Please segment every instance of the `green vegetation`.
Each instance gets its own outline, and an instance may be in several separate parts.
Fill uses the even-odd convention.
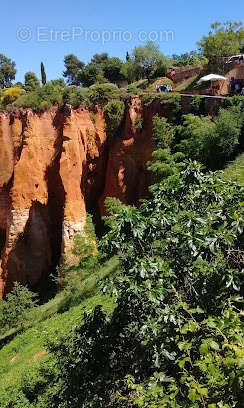
[[[41,73],[42,85],[45,85],[47,81],[46,80],[46,75],[45,68],[43,62],[41,62]]]
[[[244,185],[244,153],[243,153],[236,157],[236,158],[233,162],[229,163],[225,169],[224,170],[220,175],[224,180],[229,181],[234,181],[241,185]]]
[[[199,75],[194,75],[194,76],[179,84],[173,89],[176,91],[183,91],[187,90],[191,88],[193,84],[195,84],[199,78]]]
[[[203,55],[193,51],[194,52],[186,53],[179,55],[173,54],[172,57],[172,63],[173,65],[178,67],[185,66],[197,66],[201,65],[206,64],[208,63],[208,59]]]
[[[104,83],[106,84],[96,84],[91,86],[89,90],[89,100],[91,105],[97,105],[104,106],[109,102],[111,101],[120,99],[120,92],[116,85],[108,83],[109,84]]]
[[[72,85],[76,86],[80,85],[80,79],[79,77],[80,73],[85,66],[85,64],[81,61],[74,55],[72,54],[68,54],[70,55],[65,56],[64,61],[65,68],[66,68],[63,74],[63,75],[67,80],[68,85]]]
[[[2,54],[0,54],[0,88],[2,88],[2,89],[10,87],[12,84],[12,82],[15,78],[16,71],[15,67],[16,63]]]
[[[35,299],[36,295],[30,291],[26,287],[22,286],[17,282],[15,282],[12,292],[7,295],[6,300],[0,300],[0,335],[9,330],[17,326],[22,326],[26,319],[28,312],[35,307],[37,300]]]
[[[183,154],[178,152],[173,154],[172,151],[172,146],[174,141],[175,135],[175,127],[170,124],[164,117],[160,118],[156,115],[153,119],[153,127],[154,141],[156,149],[154,151],[152,155],[153,157],[153,161],[148,163],[147,167],[150,172],[152,172],[154,182],[157,182],[175,174],[179,174],[182,167],[182,162],[184,158]]]
[[[45,340],[39,340],[37,351],[47,350],[48,354],[36,364],[28,365],[28,373],[20,362],[18,378],[13,380],[12,367],[4,365],[5,383],[0,389],[1,407],[8,408],[12,406],[45,408],[90,406],[100,408],[105,406],[120,407],[193,408],[207,406],[228,408],[241,406],[243,370],[243,345],[241,319],[241,289],[243,214],[241,204],[244,197],[243,187],[222,181],[215,173],[205,174],[201,172],[201,166],[194,162],[184,163],[181,171],[163,179],[151,187],[151,198],[143,202],[140,209],[110,201],[112,216],[106,219],[109,231],[100,244],[100,249],[109,256],[119,253],[121,272],[104,282],[102,291],[117,297],[115,309],[112,303],[106,306],[104,299],[88,300],[90,306],[96,307],[81,314],[81,308],[71,308],[68,312],[49,320],[44,326],[37,326],[38,332],[46,332]],[[9,359],[22,349],[25,365],[36,350],[23,347],[26,337],[19,337],[0,351]],[[163,141],[160,137],[159,143],[167,146],[172,137],[172,129],[164,122],[169,137]],[[33,331],[27,333],[37,341]]]
[[[236,152],[238,147],[244,120],[243,112],[241,112],[240,107],[236,106],[228,109],[220,109],[219,113],[213,120],[209,117],[201,117],[190,114],[184,116],[184,125],[178,126],[177,130],[180,141],[176,148],[179,151],[183,152],[187,158],[191,158],[199,161],[208,166],[208,168],[213,169],[223,168],[225,164],[232,156]]]
[[[242,51],[243,47],[244,36],[244,32],[242,23],[238,23],[228,21],[224,23],[217,22],[211,25],[211,30],[208,36],[204,36],[201,41],[198,42],[199,48],[202,54],[208,59],[210,63],[216,63],[220,57],[238,54]]]
[[[40,82],[39,80],[33,72],[27,72],[25,75],[25,91],[28,92],[32,92],[38,90],[40,86]]]
[[[199,115],[204,114],[204,97],[200,95],[193,95],[192,98],[191,107],[192,105],[192,113],[195,114]]]
[[[104,108],[104,113],[106,121],[108,134],[110,138],[113,138],[116,134],[120,128],[124,117],[124,113],[125,107],[124,102],[120,101],[112,101],[107,104]]]

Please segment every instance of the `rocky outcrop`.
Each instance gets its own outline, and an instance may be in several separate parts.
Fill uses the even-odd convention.
[[[10,289],[14,281],[18,281],[34,285],[46,276],[51,266],[57,264],[62,252],[67,254],[73,242],[74,234],[82,231],[86,214],[86,201],[90,202],[99,190],[97,183],[102,182],[105,173],[104,168],[104,159],[106,155],[106,142],[105,123],[102,111],[97,108],[93,111],[83,107],[77,110],[67,108],[65,111],[48,111],[42,114],[36,114],[29,110],[23,111],[17,114],[1,113],[0,119],[0,297]]]

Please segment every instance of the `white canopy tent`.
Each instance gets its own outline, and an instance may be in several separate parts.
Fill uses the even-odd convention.
[[[214,74],[210,74],[208,75],[207,75],[201,78],[197,83],[200,84],[203,82],[211,81],[212,82],[222,80],[227,80],[227,78],[223,76]]]

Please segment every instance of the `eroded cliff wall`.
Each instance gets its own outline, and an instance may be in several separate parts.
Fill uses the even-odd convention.
[[[51,266],[57,264],[61,253],[67,253],[72,245],[74,234],[82,231],[86,214],[86,201],[92,200],[99,187],[99,183],[104,184],[103,179],[105,175],[106,140],[105,123],[102,111],[97,108],[91,112],[87,107],[76,110],[67,107],[65,111],[48,111],[42,114],[36,114],[29,110],[23,111],[17,114],[1,113],[0,118],[0,297],[10,289],[14,281],[34,285],[46,276]]]

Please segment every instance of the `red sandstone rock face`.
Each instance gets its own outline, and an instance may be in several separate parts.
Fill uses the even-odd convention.
[[[36,114],[29,110],[13,115],[4,113],[0,115],[0,297],[10,289],[14,281],[18,281],[34,285],[46,276],[51,266],[58,262],[61,252],[67,252],[72,244],[75,232],[82,232],[86,214],[85,192],[92,197],[98,177],[96,173],[104,167],[103,161],[106,142],[105,123],[101,110],[96,109],[91,118],[90,111],[86,108],[81,108],[77,110],[68,109],[64,112],[56,111],[48,111],[42,114]],[[84,188],[88,184],[90,188]]]
[[[162,105],[159,101],[155,101],[150,107],[143,106],[142,100],[138,97],[133,97],[127,108],[125,124],[120,135],[116,137],[110,149],[106,174],[106,179],[104,191],[99,201],[100,211],[102,215],[106,215],[106,209],[104,204],[106,197],[115,197],[125,204],[129,204],[138,205],[141,198],[146,197],[150,180],[150,176],[146,169],[147,162],[151,160],[154,147],[153,142],[153,128],[152,121],[154,115],[164,116],[169,118],[171,114],[171,109],[169,105]],[[142,120],[142,128],[136,129],[136,124],[138,120]]]

